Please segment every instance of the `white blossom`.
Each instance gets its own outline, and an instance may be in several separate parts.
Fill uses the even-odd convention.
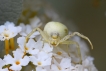
[[[60,48],[62,47],[55,47],[53,50],[53,56],[56,58],[61,59],[66,57],[69,58],[69,57],[68,53],[63,50],[63,49]]]
[[[37,54],[40,50],[37,48],[42,48],[43,44],[43,42],[39,42],[39,43],[34,41],[33,39],[29,39],[28,43],[26,44],[26,48],[27,48],[26,52],[32,55],[33,55]]]
[[[41,26],[42,24],[41,20],[36,16],[34,18],[30,19],[30,24],[33,29]]]
[[[20,49],[24,52],[25,50],[24,46],[25,42],[25,37],[19,37],[17,40],[18,45]]]
[[[8,71],[8,68],[4,68],[3,70],[3,66],[6,65],[4,59],[3,61],[0,57],[0,71]]]
[[[26,44],[25,46],[25,37],[19,37],[17,40],[17,42],[22,51],[30,54],[33,55],[37,54],[42,48],[43,47],[43,43],[44,42],[40,41],[35,42],[34,39],[29,39],[29,40]]]
[[[84,39],[83,41],[80,37],[76,36],[72,39],[70,40],[73,40],[79,44],[80,51],[81,53],[81,57],[83,61],[85,58],[87,58],[88,54],[89,54],[89,50],[87,45],[84,41]],[[80,59],[78,55],[78,50],[76,46],[77,45],[70,45],[69,47],[69,51],[73,62],[78,63],[79,63]]]
[[[88,69],[84,68],[82,65],[78,64],[71,70],[74,71],[88,71]]]
[[[58,62],[54,59],[53,60],[53,64],[51,66],[51,70],[54,71],[71,71],[72,68],[73,70],[73,66],[71,64],[71,59],[69,58],[63,58],[60,63]]]
[[[12,70],[18,71],[22,69],[22,66],[26,66],[29,62],[29,57],[28,56],[24,56],[24,53],[19,49],[15,50],[17,51],[13,51],[13,56],[15,57],[13,57],[10,55],[9,54],[4,56],[4,60],[8,66],[8,64],[10,64],[13,66],[8,67]]]
[[[40,66],[44,66],[51,65],[52,55],[51,53],[47,53],[42,51],[38,53],[37,56],[30,56],[31,62],[35,65]]]
[[[22,30],[19,34],[23,36],[26,36],[33,30],[31,26],[29,25],[24,25],[22,22],[20,25],[21,28],[22,26]],[[34,38],[36,36],[40,34],[38,31],[34,32],[30,37],[30,38]]]
[[[48,53],[49,52],[53,51],[53,47],[48,44],[49,43],[44,43],[44,46],[42,50],[43,50]]]
[[[36,71],[51,71],[50,68],[50,66],[37,66],[36,69]]]
[[[89,56],[82,62],[82,65],[86,68],[91,71],[98,71],[93,63],[94,58]]]
[[[7,21],[5,24],[0,26],[0,40],[4,40],[2,41],[6,40],[10,40],[9,39],[14,37],[21,31],[21,27],[13,25],[15,24],[11,22],[9,22]]]

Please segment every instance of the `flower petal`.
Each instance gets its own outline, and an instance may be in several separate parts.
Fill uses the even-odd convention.
[[[4,59],[3,61],[0,57],[0,68],[2,68],[5,64]]]
[[[11,55],[7,54],[9,55],[5,55],[3,60],[7,63],[5,64],[11,64],[15,61],[14,60]]]
[[[43,51],[44,50],[46,52],[51,52],[53,49],[53,47],[49,47],[51,46],[47,43],[44,43]]]
[[[12,69],[14,71],[19,71],[23,68],[19,65],[13,65],[9,68]]]
[[[19,65],[26,66],[28,64],[30,60],[28,56],[24,56],[24,58],[20,60],[21,62],[21,64]]]

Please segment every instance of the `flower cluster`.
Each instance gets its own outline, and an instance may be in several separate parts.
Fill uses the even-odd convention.
[[[43,37],[39,36],[39,37],[36,36],[41,34],[37,31],[34,33],[32,35],[28,40],[29,41],[25,44],[26,39],[25,37],[30,33],[33,28],[29,25],[20,24],[20,26],[14,26],[14,24],[10,22],[5,22],[7,23],[1,26],[0,27],[0,40],[9,40],[9,39],[14,37],[19,33],[21,36],[17,38],[17,42],[18,48],[11,53],[13,54],[9,54],[5,55],[3,59],[0,58],[0,71],[21,71],[25,66],[27,67],[30,63],[34,65],[34,68],[29,71],[33,71],[64,71],[97,71],[97,70],[93,63],[94,58],[90,56],[86,55],[86,51],[87,53],[88,51],[85,45],[84,47],[83,45],[83,41],[80,41],[78,36],[77,38],[76,36],[78,42],[79,41],[81,42],[78,44],[82,45],[80,46],[86,48],[85,50],[81,49],[81,53],[83,54],[82,59],[83,57],[82,63],[79,63],[80,60],[79,59],[77,56],[77,53],[74,53],[76,49],[75,48],[71,48],[72,51],[70,51],[64,50],[65,46],[59,46],[55,47],[49,44],[50,43],[45,43],[41,38]],[[74,46],[69,46],[72,47],[76,47]],[[26,69],[25,71],[27,71]]]

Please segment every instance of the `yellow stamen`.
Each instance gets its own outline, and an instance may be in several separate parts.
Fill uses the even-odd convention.
[[[25,50],[28,50],[27,46],[26,48],[25,46]]]
[[[61,55],[62,53],[61,52],[57,52],[56,54]]]
[[[58,67],[59,70],[61,70],[61,67]]]
[[[9,40],[5,40],[5,53],[8,54],[9,52]]]
[[[40,62],[38,62],[38,65],[42,65],[42,63]]]
[[[14,49],[14,38],[11,38],[10,41],[10,46],[13,51]]]
[[[18,65],[21,63],[18,61],[15,62],[17,66]]]

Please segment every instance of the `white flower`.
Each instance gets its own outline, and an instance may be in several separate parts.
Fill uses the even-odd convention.
[[[43,42],[41,41],[35,42],[34,39],[29,39],[28,43],[26,44],[26,48],[27,48],[26,52],[32,55],[34,55],[38,53],[42,47],[43,46]]]
[[[82,65],[89,70],[94,71],[98,71],[93,63],[94,58],[89,56],[82,62]]]
[[[50,68],[50,66],[46,66],[40,67],[42,66],[37,66],[36,69],[36,71],[51,71]]]
[[[53,51],[53,47],[48,44],[49,43],[45,43],[41,40],[38,40],[35,45],[34,49],[38,49],[39,51],[43,51],[47,53],[49,53]]]
[[[0,26],[0,40],[9,40],[9,39],[14,37],[21,31],[21,27],[17,26],[17,28],[12,22],[8,22],[8,20],[5,24]]]
[[[0,71],[8,71],[8,68],[6,68],[2,69],[3,66],[6,65],[4,59],[3,61],[0,57]]]
[[[40,19],[36,16],[34,18],[30,19],[30,22],[31,26],[33,29],[41,26],[42,24]]]
[[[81,64],[76,64],[74,68],[74,69],[71,70],[73,71],[98,71],[94,65],[93,62],[94,58],[93,58],[89,56],[82,62],[82,66]]]
[[[24,56],[24,53],[19,49],[15,50],[17,51],[13,51],[13,54],[14,58],[11,56],[9,54],[4,56],[4,60],[6,63],[7,64],[11,64],[13,66],[10,66],[10,69],[13,70],[18,71],[16,70],[21,70],[22,68],[22,66],[26,66],[29,62],[30,60],[28,56]]]
[[[43,43],[44,42],[40,41],[35,42],[34,39],[29,39],[29,40],[26,44],[27,45],[24,45],[25,43],[25,37],[19,37],[17,40],[17,42],[22,51],[30,54],[33,55],[37,54],[42,48],[43,47]]]
[[[36,71],[47,71],[47,70],[41,67],[36,67]]]
[[[5,63],[0,57],[0,70],[5,64]]]
[[[48,53],[49,52],[53,51],[53,47],[48,44],[49,43],[44,43],[44,46],[42,50]]]
[[[90,67],[89,66],[93,65],[93,61],[95,59],[89,56],[81,63],[86,67]]]
[[[24,45],[25,41],[25,37],[19,37],[17,40],[17,42],[20,48],[21,48],[24,53],[25,50],[27,54],[28,53],[32,55],[36,55],[39,51],[44,51],[48,53],[52,51],[53,49],[53,47],[49,47],[51,46],[47,43],[44,43],[44,45],[43,45],[43,41],[39,40],[36,42],[35,43],[34,39],[29,39],[29,41],[25,44],[27,45]]]
[[[25,50],[24,45],[25,41],[25,37],[19,37],[17,40],[18,45],[24,53]]]
[[[81,56],[82,60],[83,60],[88,56],[89,52],[87,44],[78,36],[75,36],[73,39],[74,41],[78,43],[80,48]],[[80,61],[80,59],[78,55],[79,55],[78,52],[76,45],[72,45],[68,48],[71,48],[69,50],[72,60],[72,62],[77,63],[81,62]],[[72,39],[71,39],[71,40],[72,40]]]
[[[78,64],[75,66],[76,67],[71,70],[74,71],[88,71],[88,69],[84,68],[82,65]]]
[[[60,63],[58,62],[54,59],[53,60],[53,64],[51,66],[51,70],[54,71],[71,71],[72,68],[73,70],[73,66],[71,66],[71,59],[69,58],[63,58]]]
[[[25,25],[21,23],[20,26],[21,28],[22,26],[22,32],[21,30],[20,35],[25,36],[26,36],[33,30],[31,26],[29,25]],[[41,34],[37,31],[33,33],[29,38],[33,38],[38,35]]]
[[[60,48],[62,47],[54,47],[53,50],[53,56],[56,58],[60,59],[68,57],[69,59],[69,55],[66,53],[68,52],[66,52],[62,49]]]
[[[35,65],[40,66],[44,66],[51,65],[51,61],[52,57],[51,59],[52,55],[51,53],[47,53],[42,51],[38,53],[37,56],[30,56],[31,62]]]
[[[47,53],[51,52],[53,49],[53,47],[49,47],[51,46],[47,43],[44,43],[43,45],[43,41],[39,40],[36,42],[35,43],[34,39],[29,39],[28,43],[26,44],[26,48],[27,48],[26,52],[32,55],[35,55],[39,53],[37,52],[43,51]]]

